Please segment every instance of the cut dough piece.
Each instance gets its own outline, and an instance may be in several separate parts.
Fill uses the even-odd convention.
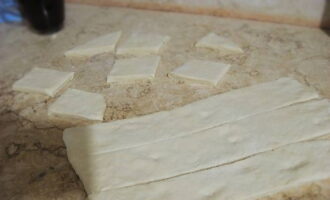
[[[218,62],[205,61],[199,60],[191,60],[186,63],[182,66],[174,70],[171,74],[172,75],[181,78],[199,82],[201,83],[205,83],[210,84],[216,86],[229,69],[231,65],[227,64]]]
[[[221,51],[227,51],[235,53],[243,53],[243,51],[239,45],[228,39],[220,36],[214,33],[210,33],[197,42],[195,46],[198,47],[208,48]]]
[[[111,33],[100,37],[90,41],[82,45],[76,47],[66,52],[65,51],[65,56],[70,56],[74,57],[79,56],[91,56],[103,53],[114,53],[115,51],[116,45],[119,40],[121,36],[121,30],[117,32]]]
[[[13,90],[25,92],[33,92],[47,95],[53,97],[54,97],[59,90],[64,87],[65,83],[66,83],[73,79],[74,73],[75,72],[64,72],[47,69],[39,68],[34,68],[29,72],[21,79],[15,82],[13,86]]]
[[[319,100],[295,105],[270,112],[257,115],[241,120],[203,131],[199,133],[149,144],[129,149],[90,156],[69,155],[71,163],[84,184],[87,191],[91,193],[117,188],[131,186],[144,183],[157,181],[170,178],[184,174],[190,173],[236,161],[258,153],[268,151],[279,147],[285,145],[319,137],[330,133],[330,103],[326,100]],[[87,165],[81,165],[86,162],[90,163]],[[89,168],[93,170],[88,171]]]
[[[108,83],[120,81],[130,81],[152,79],[154,78],[160,61],[160,57],[158,56],[143,56],[145,57],[133,58],[117,60],[114,65],[107,78]]]
[[[235,200],[252,200],[307,184],[330,178],[330,141],[311,141],[286,146],[276,150],[266,152],[238,162],[198,172],[156,182],[102,192],[93,194],[89,196],[89,200],[104,200],[108,199],[125,200],[144,200],[148,199],[167,200],[187,199],[192,200],[204,200],[215,199],[222,200],[226,199]]]
[[[65,129],[63,137],[68,149],[73,151],[83,147],[85,152],[87,151],[92,154],[119,150],[133,147],[171,138],[185,135],[211,128],[226,123],[238,120],[257,114],[273,110],[296,103],[318,98],[318,94],[313,90],[292,79],[287,78],[283,78],[278,80],[235,90],[208,98],[204,100],[198,101],[173,110],[160,112],[145,116],[88,126]],[[84,140],[88,137],[88,143]]]
[[[49,108],[48,113],[50,116],[68,118],[85,119],[89,120],[102,121],[104,113],[106,108],[106,104],[103,96],[99,94],[82,91],[74,89],[68,89],[65,93],[56,100]]]
[[[148,33],[133,33],[128,39],[128,40],[118,47],[117,54],[120,55],[136,55],[140,56],[143,55],[158,54],[164,44],[169,41],[170,37],[168,36],[161,35]]]

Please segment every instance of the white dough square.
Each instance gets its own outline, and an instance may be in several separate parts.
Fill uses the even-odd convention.
[[[73,89],[68,89],[65,93],[58,98],[48,109],[48,114],[51,116],[61,117],[65,118],[69,117],[77,119],[84,119],[98,121],[103,121],[103,116],[106,108],[106,104],[104,98],[101,94],[87,92],[79,90]]]
[[[66,83],[73,79],[74,73],[75,72],[63,72],[54,70],[39,68],[33,68],[31,71],[24,75],[24,77],[14,83],[13,88],[13,90],[24,92],[28,92],[44,94],[52,97],[56,95],[56,94],[65,84]]]
[[[170,37],[168,36],[156,34],[146,33],[133,33],[123,44],[118,47],[117,54],[120,55],[134,55],[141,56],[143,55],[158,54],[164,44],[168,41],[169,41]]]
[[[107,53],[114,53],[115,51],[116,45],[118,42],[121,36],[121,31],[117,31],[119,32],[114,32],[97,38],[90,41],[82,45],[76,47],[66,52],[65,51],[65,56],[71,57],[88,56],[93,56],[98,54]]]
[[[210,84],[216,86],[229,69],[231,65],[225,63],[208,61],[198,60],[192,60],[185,63],[185,64],[180,67],[175,69],[171,74],[172,75],[179,78],[186,79],[202,83]]]
[[[214,33],[210,33],[204,37],[197,42],[195,46],[198,47],[208,48],[220,51],[225,51],[235,53],[243,53],[243,51],[241,47],[240,46],[229,39],[227,38],[225,38]]]
[[[124,81],[145,80],[149,80],[154,78],[160,61],[160,57],[158,56],[145,56],[143,57],[133,58],[116,60],[116,61],[110,73],[107,78],[108,83],[120,81]]]

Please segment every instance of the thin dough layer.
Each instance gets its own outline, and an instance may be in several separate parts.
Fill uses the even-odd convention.
[[[118,47],[117,54],[120,55],[132,55],[141,56],[145,55],[158,54],[165,43],[169,41],[170,37],[168,36],[151,33],[133,33],[123,44]]]
[[[63,88],[66,83],[73,79],[74,75],[74,72],[63,72],[49,69],[39,68],[34,68],[29,72],[22,78],[14,83],[13,88],[13,90],[24,92],[28,92],[44,94],[49,96],[54,97],[61,88]]]
[[[69,151],[78,151],[82,146],[85,153],[92,154],[115,151],[130,148],[185,135],[204,130],[230,122],[242,119],[257,114],[273,110],[296,103],[307,101],[319,97],[315,91],[308,88],[293,79],[283,78],[278,80],[235,90],[192,103],[182,107],[145,116],[88,126],[65,129],[63,138]]]
[[[319,181],[330,177],[330,159],[328,158],[330,153],[330,141],[311,141],[301,143],[288,145],[276,150],[266,152],[238,162],[198,172],[177,177],[153,183],[143,184],[125,188],[112,190],[93,194],[89,196],[89,200],[106,200],[110,199],[123,200],[175,200],[179,199],[200,200],[218,199],[243,200],[251,200],[309,183]]]
[[[142,57],[136,58],[123,59],[117,60],[114,65],[107,78],[107,82],[109,83],[116,82],[123,82],[141,80],[150,80],[154,78],[160,61],[160,57],[158,56],[146,56]]]
[[[69,89],[61,96],[50,106],[47,113],[51,116],[69,118],[84,119],[98,121],[103,121],[103,116],[106,108],[106,104],[103,96],[96,93],[92,93],[74,89]]]
[[[243,53],[243,51],[241,47],[240,46],[229,39],[225,38],[214,33],[210,33],[204,37],[197,42],[195,46],[198,47],[209,48],[215,50],[231,53]]]
[[[82,45],[76,47],[66,52],[65,51],[65,56],[72,57],[93,56],[98,54],[107,53],[114,53],[115,51],[116,46],[121,36],[121,31],[117,31],[119,32],[114,32],[100,37],[92,40]]]
[[[129,149],[101,154],[96,155],[86,158],[85,156],[71,155],[70,161],[84,183],[87,191],[92,192],[104,191],[104,190],[130,186],[143,183],[152,182],[202,170],[232,162],[262,152],[268,151],[284,145],[315,138],[330,133],[330,103],[326,100],[319,100],[291,106],[274,111],[256,115],[251,117],[197,133]],[[83,165],[80,163],[85,163],[87,158],[89,165]],[[89,167],[93,170],[88,171]]]
[[[177,68],[171,73],[172,76],[196,82],[216,86],[223,77],[226,74],[230,67],[230,65],[225,63],[208,61],[198,60],[193,60],[186,62],[184,65]]]

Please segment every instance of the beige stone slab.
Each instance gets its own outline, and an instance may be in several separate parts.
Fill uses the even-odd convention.
[[[244,0],[191,0],[187,1],[179,0],[171,0],[167,1],[159,0],[69,0],[70,2],[85,3],[95,5],[129,7],[141,9],[158,10],[163,11],[199,14],[223,17],[247,19],[280,23],[317,27],[330,27],[330,16],[326,14],[328,10],[327,0],[312,0],[314,1],[306,0],[267,0],[269,1],[252,0],[248,1]]]

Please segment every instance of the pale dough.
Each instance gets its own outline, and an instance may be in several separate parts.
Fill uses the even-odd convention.
[[[48,114],[51,116],[67,118],[84,119],[98,121],[102,121],[103,119],[104,112],[106,108],[106,104],[103,96],[99,94],[87,92],[79,90],[73,89],[68,89],[65,93],[60,96],[48,109]]]
[[[241,47],[240,46],[229,39],[227,38],[225,38],[214,33],[210,33],[204,37],[197,42],[195,46],[198,47],[208,48],[216,50],[234,53],[243,53],[243,51]]]
[[[153,33],[133,33],[127,40],[122,43],[124,44],[119,45],[117,52],[118,55],[135,55],[139,56],[143,55],[158,54],[160,51],[163,45],[170,40],[170,36],[161,35]]]
[[[107,78],[107,83],[125,81],[144,80],[149,80],[154,78],[160,61],[160,57],[158,56],[145,56],[141,57],[135,58],[122,59],[116,60],[114,65],[110,72],[110,73]]]
[[[49,96],[54,97],[59,90],[64,87],[64,85],[68,82],[73,79],[74,75],[74,72],[64,72],[41,68],[33,68],[31,71],[24,75],[24,77],[17,81],[13,84],[13,90],[25,92],[28,92],[44,94]]]
[[[66,52],[65,51],[65,56],[71,57],[82,56],[91,56],[104,53],[114,53],[115,51],[116,45],[119,40],[121,36],[121,31],[117,31],[119,32],[114,32],[100,37],[92,40],[82,45],[76,47]]]
[[[173,76],[184,79],[191,80],[196,82],[209,84],[215,86],[216,86],[223,77],[226,74],[230,67],[230,65],[225,63],[208,61],[198,60],[193,60],[186,62],[184,65],[180,67],[175,69],[171,74]]]
[[[302,185],[330,178],[330,161],[329,157],[330,151],[330,141],[310,141],[307,142],[292,144],[273,151],[269,151],[238,162],[198,172],[147,184],[143,184],[125,188],[112,190],[93,194],[89,196],[89,200],[106,200],[110,199],[123,200],[189,200],[228,200],[253,200],[288,189],[298,187]]]
[[[85,156],[71,155],[70,158],[71,163],[83,182],[87,191],[91,193],[122,187],[124,187],[171,178],[177,176],[198,171],[232,162],[262,152],[268,151],[279,147],[285,145],[319,137],[330,133],[330,104],[326,99],[298,104],[277,110],[253,116],[245,119],[230,123],[225,124],[219,127],[205,130],[194,134],[145,145],[125,150],[100,154],[87,157]],[[87,165],[81,165],[86,162],[90,163]],[[93,170],[88,171],[89,168]]]
[[[65,129],[63,137],[69,152],[78,150],[84,146],[84,151],[93,154],[114,151],[133,147],[171,138],[190,134],[194,132],[200,131],[226,123],[238,120],[257,114],[273,110],[296,103],[318,98],[318,94],[313,90],[290,78],[283,78],[281,79],[235,90],[218,95],[177,108],[170,111],[164,111],[145,116],[88,126]],[[89,138],[87,144],[85,138]]]

